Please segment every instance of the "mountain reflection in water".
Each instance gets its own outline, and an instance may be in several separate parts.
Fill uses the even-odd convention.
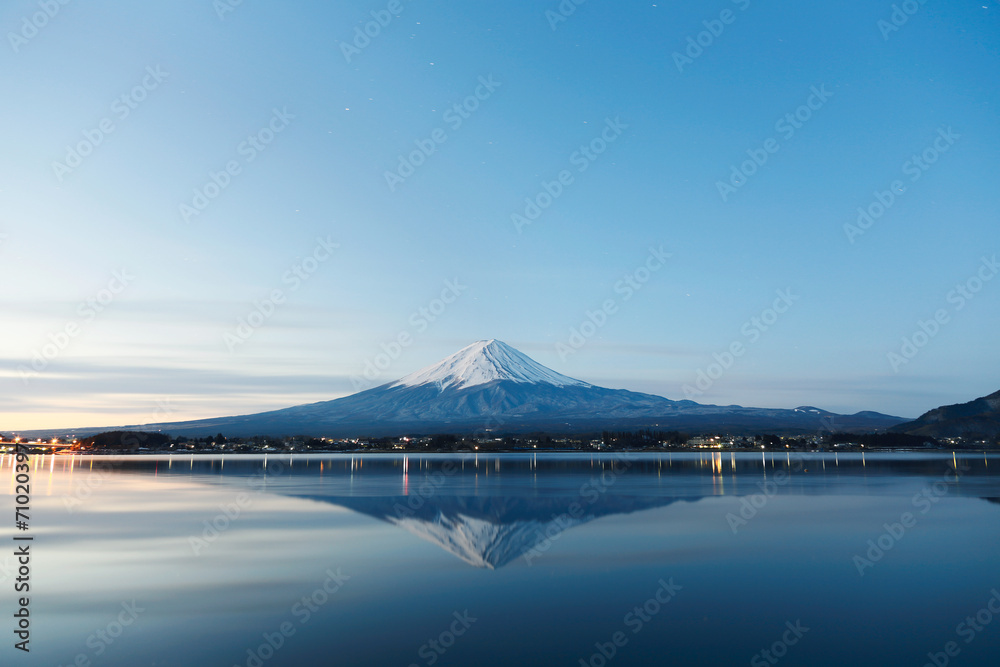
[[[619,631],[629,633],[614,658],[614,666],[747,664],[797,620],[810,629],[781,665],[888,667],[922,664],[956,637],[955,625],[984,607],[1000,584],[996,568],[1000,539],[1000,456],[978,453],[816,454],[708,452],[589,454],[158,456],[119,457],[47,456],[32,459],[32,526],[41,532],[33,547],[32,597],[38,642],[32,645],[31,664],[180,665],[350,666],[429,664],[423,648],[466,612],[479,620],[435,664],[498,667],[587,663]],[[960,649],[963,666],[995,666],[1000,644],[995,622]],[[680,592],[637,632],[623,620],[665,585]],[[124,603],[145,610],[111,645],[94,645],[95,632],[115,623]],[[287,623],[293,631],[267,661],[250,654]],[[0,556],[0,580],[15,572],[13,555]],[[11,457],[0,458],[0,471],[12,473]],[[334,594],[324,586],[333,576],[340,582]],[[303,599],[316,601],[304,614]]]
[[[568,454],[291,455],[210,457],[184,455],[156,458],[119,458],[114,461],[115,470],[191,476],[215,483],[246,484],[249,488],[336,505],[397,526],[479,568],[500,569],[521,557],[529,564],[566,530],[598,519],[666,506],[678,501],[693,502],[705,497],[730,495],[768,498],[777,495],[906,495],[930,484],[939,484],[951,496],[980,496],[995,484],[986,454],[929,453],[916,455],[898,454],[761,452],[757,453],[713,452],[706,453]]]

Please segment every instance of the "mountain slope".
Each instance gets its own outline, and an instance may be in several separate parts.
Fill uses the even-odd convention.
[[[886,428],[905,420],[868,411],[847,417],[810,407],[778,409],[704,405],[687,400],[675,401],[649,394],[600,387],[559,374],[498,340],[475,342],[447,358],[399,380],[338,399],[255,414],[194,421],[142,425],[143,430],[161,430],[173,435],[204,436],[221,432],[228,436],[305,434],[328,437],[380,436],[425,433],[526,432],[543,430],[554,433],[589,432],[606,429],[656,428],[666,430],[749,432],[770,431],[812,433],[831,430],[864,431]]]
[[[936,437],[964,437],[992,439],[1000,435],[1000,390],[988,396],[982,397],[966,403],[938,407],[925,413],[916,420],[898,425],[891,430],[916,435]]]

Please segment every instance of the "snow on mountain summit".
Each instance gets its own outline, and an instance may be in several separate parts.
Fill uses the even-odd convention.
[[[390,387],[408,387],[435,384],[442,390],[449,387],[460,389],[501,380],[533,384],[544,383],[560,386],[590,387],[587,383],[565,376],[543,366],[522,353],[499,340],[492,339],[479,341],[468,346],[439,362],[410,374],[391,384]]]

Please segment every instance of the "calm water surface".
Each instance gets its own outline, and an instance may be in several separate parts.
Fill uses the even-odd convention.
[[[302,666],[723,665],[895,666],[1000,665],[1000,456],[937,454],[713,454],[647,455],[313,455],[253,457],[40,457],[32,463],[32,649],[29,655],[13,650],[12,587],[16,573],[10,548],[0,560],[6,610],[0,665]],[[15,504],[10,456],[0,467],[11,479],[6,505]]]

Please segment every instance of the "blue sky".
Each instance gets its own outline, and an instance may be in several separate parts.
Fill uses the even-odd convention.
[[[1000,288],[992,258],[999,252],[1000,3],[930,0],[894,17],[891,2],[798,3],[719,0],[692,5],[589,1],[559,15],[560,2],[262,2],[33,2],[14,0],[0,7],[0,79],[6,92],[0,153],[0,258],[4,264],[1,428],[18,429],[135,423],[235,414],[333,398],[407,374],[481,338],[500,338],[561,373],[603,385],[710,403],[786,407],[807,404],[842,412],[871,409],[907,416],[996,391]],[[858,228],[859,207],[877,215]]]

